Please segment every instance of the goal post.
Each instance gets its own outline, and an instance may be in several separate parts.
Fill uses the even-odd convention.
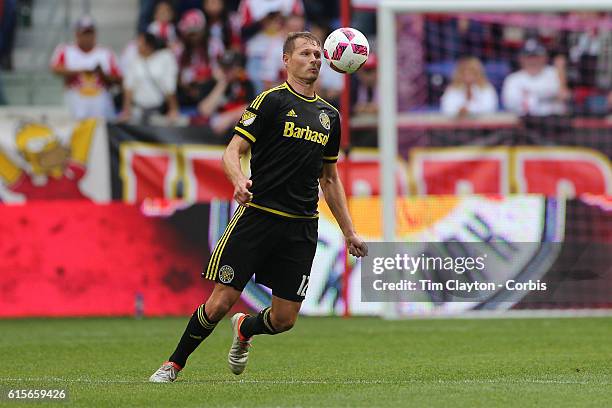
[[[395,40],[396,26],[395,16],[399,13],[455,12],[554,12],[577,11],[612,11],[612,0],[586,0],[582,1],[570,0],[425,0],[381,0],[378,6],[377,21],[377,30],[379,62],[378,83],[380,105],[378,127],[378,140],[381,168],[381,218],[383,222],[383,241],[392,242],[396,240],[395,228],[396,224],[395,205],[397,197],[395,179],[398,137],[397,114],[397,89],[396,85],[397,67],[397,44]]]
[[[524,137],[518,134],[519,125],[524,126],[523,117],[505,112],[500,115],[506,115],[505,119],[514,121],[508,125],[509,130],[505,134],[503,128],[500,131],[489,123],[489,127],[483,126],[482,135],[497,132],[496,135],[500,135],[499,139],[489,139],[490,144],[479,145],[477,140],[470,144],[473,141],[466,136],[467,132],[453,134],[456,122],[449,117],[444,118],[443,125],[452,122],[452,125],[444,130],[444,139],[441,142],[432,137],[421,145],[405,136],[403,132],[406,128],[409,135],[416,134],[424,129],[423,133],[432,132],[425,137],[435,136],[439,134],[442,127],[438,128],[438,133],[431,131],[431,123],[425,120],[416,124],[408,122],[416,118],[417,121],[427,116],[428,119],[439,114],[438,107],[442,92],[436,93],[442,86],[436,88],[436,92],[430,92],[431,89],[430,77],[433,77],[432,71],[422,72],[425,79],[421,82],[414,89],[427,89],[423,92],[429,92],[423,100],[427,98],[429,104],[423,103],[424,109],[420,109],[419,97],[415,97],[415,103],[404,103],[408,99],[399,97],[410,93],[402,93],[402,86],[413,83],[405,79],[411,77],[405,67],[415,61],[414,70],[433,69],[432,66],[438,64],[438,67],[443,65],[446,70],[444,78],[446,82],[441,82],[442,85],[450,82],[448,72],[452,72],[457,66],[459,52],[450,48],[447,53],[437,59],[423,50],[422,55],[416,56],[416,51],[414,60],[406,63],[415,48],[411,48],[416,42],[423,41],[423,49],[431,43],[425,43],[432,38],[437,40],[439,36],[426,37],[429,33],[424,25],[431,29],[435,25],[429,20],[441,15],[445,17],[450,16],[456,20],[460,18],[473,19],[483,25],[503,25],[504,28],[517,28],[516,20],[506,20],[506,15],[502,13],[511,13],[527,21],[521,29],[531,24],[537,29],[542,28],[539,25],[539,13],[561,16],[550,24],[554,32],[572,31],[564,25],[566,22],[560,20],[573,12],[606,12],[607,19],[604,30],[610,31],[612,27],[612,0],[380,0],[377,5],[377,39],[376,39],[376,48],[378,54],[378,100],[379,100],[378,122],[377,122],[378,158],[380,164],[380,213],[378,218],[382,221],[382,242],[410,241],[414,235],[404,235],[402,228],[406,228],[404,224],[414,222],[418,224],[418,215],[426,215],[429,208],[424,205],[419,207],[422,212],[415,211],[415,216],[408,221],[403,218],[398,219],[397,204],[403,205],[413,199],[411,198],[398,203],[398,172],[405,168],[398,163],[398,157],[408,158],[407,171],[410,188],[404,191],[415,191],[416,194],[438,194],[441,196],[454,194],[451,190],[456,187],[456,191],[463,193],[465,189],[466,200],[473,199],[470,201],[470,210],[479,206],[480,202],[476,202],[476,195],[470,197],[471,191],[476,191],[477,189],[470,190],[471,186],[458,186],[463,180],[452,180],[452,186],[435,190],[444,192],[430,192],[427,188],[448,175],[440,171],[430,184],[422,188],[418,183],[426,184],[426,177],[419,173],[425,166],[417,160],[425,161],[426,154],[436,151],[440,157],[451,149],[446,149],[448,147],[461,151],[462,157],[466,163],[474,157],[469,154],[469,148],[479,149],[478,154],[486,150],[487,158],[494,157],[495,154],[507,155],[507,161],[503,163],[510,163],[507,168],[502,165],[499,168],[500,179],[509,180],[506,185],[499,187],[499,192],[488,193],[478,189],[479,194],[504,195],[510,202],[517,197],[521,204],[516,206],[515,214],[519,219],[524,208],[530,208],[530,196],[539,195],[542,199],[541,213],[533,211],[534,218],[542,219],[543,226],[552,221],[551,213],[564,219],[557,223],[564,222],[567,213],[567,220],[574,219],[575,230],[570,230],[577,237],[580,227],[576,220],[593,216],[580,225],[596,225],[600,216],[599,210],[584,210],[583,203],[571,203],[567,201],[567,204],[572,204],[572,209],[565,210],[565,196],[560,189],[552,189],[552,192],[542,192],[516,186],[524,181],[513,179],[516,170],[514,167],[519,159],[514,154],[519,150],[511,150],[502,142],[517,143],[510,147],[525,148],[520,152],[524,152],[530,149],[534,151],[540,147],[549,145],[558,147],[558,152],[562,152],[557,156],[553,152],[550,157],[555,158],[560,163],[579,151],[585,152],[587,146],[581,146],[582,140],[593,140],[589,147],[592,157],[601,157],[602,173],[606,175],[601,177],[611,180],[603,183],[604,187],[599,192],[586,191],[587,201],[607,203],[612,192],[612,175],[609,158],[612,157],[612,121],[610,116],[608,119],[587,117],[588,115],[580,118],[578,114],[566,115],[568,118],[559,119],[559,123],[555,123],[553,127],[547,122],[543,127],[547,133],[543,138],[527,139],[534,135],[531,134]],[[487,43],[487,52],[490,52],[491,47],[497,47],[487,63],[494,65],[502,54],[512,55],[512,64],[518,63],[516,57],[524,45],[524,38],[519,48],[497,46],[503,42]],[[412,300],[394,302],[389,300],[393,294],[382,304],[382,317],[395,318],[401,316],[399,304],[402,302],[406,304]],[[523,238],[529,236],[525,234],[517,234],[510,238],[514,239],[514,242],[529,243],[540,238]],[[510,73],[510,57],[504,67],[503,76],[501,74],[496,78],[498,86]],[[417,17],[414,20],[423,23],[423,26],[414,23],[411,18],[401,18],[401,15],[412,15],[429,14],[421,19]],[[583,198],[571,189],[574,187],[565,185],[565,190],[571,192],[567,194],[568,197]],[[547,235],[546,243],[563,241],[563,238],[557,240],[557,236]],[[612,279],[604,283],[612,298]],[[435,241],[437,236],[431,239],[426,234],[418,235],[423,241]],[[436,47],[445,51],[447,43],[441,39]],[[501,300],[494,299],[491,303],[512,303],[505,298]],[[604,214],[608,214],[612,207],[600,206]],[[610,91],[608,99],[612,100],[612,88],[606,88],[606,97]],[[587,139],[595,132],[599,132],[600,138]],[[542,263],[539,267],[542,271],[551,269]],[[601,238],[599,236],[586,237],[594,242]],[[609,102],[607,114],[612,113],[612,102]],[[582,133],[571,133],[578,127]],[[584,28],[572,28],[577,33]],[[595,71],[588,71],[587,75],[595,75]],[[501,97],[500,86],[495,90]],[[586,203],[593,208],[599,204]],[[447,21],[440,18],[436,24],[441,24],[439,21]],[[612,45],[608,49],[612,56]],[[612,301],[605,308],[612,307]],[[490,214],[498,214],[492,209]],[[424,229],[425,222],[419,224]],[[434,109],[437,112],[428,116]],[[401,139],[398,134],[402,128]],[[425,311],[424,314],[430,314],[430,310]],[[477,119],[488,119],[485,116]],[[509,142],[508,138],[516,138]],[[423,197],[438,199],[439,197]],[[581,235],[577,241],[585,237]],[[499,159],[501,163],[506,158]],[[503,137],[512,135],[504,140]],[[558,26],[553,25],[561,21]],[[432,139],[439,144],[431,142]],[[535,267],[529,266],[533,271]],[[612,39],[607,44],[612,44]],[[409,111],[410,108],[417,112]],[[415,202],[421,198],[415,198]],[[403,62],[405,65],[398,65]],[[582,126],[575,123],[582,123]],[[533,227],[534,230],[540,227]],[[439,125],[439,121],[434,124]],[[457,156],[453,156],[453,161]],[[500,141],[497,145],[496,140]],[[572,308],[571,304],[567,307]],[[486,310],[483,308],[477,310]]]

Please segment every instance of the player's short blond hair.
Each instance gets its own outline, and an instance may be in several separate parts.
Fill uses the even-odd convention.
[[[310,32],[303,31],[305,32],[290,32],[287,37],[284,43],[283,48],[283,54],[291,55],[295,48],[295,40],[299,38],[303,38],[314,43],[319,47],[321,47],[321,42],[319,38]]]

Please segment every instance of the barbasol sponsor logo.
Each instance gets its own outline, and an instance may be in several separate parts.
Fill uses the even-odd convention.
[[[297,127],[294,122],[285,122],[283,134],[284,137],[294,138],[301,139],[312,142],[321,144],[324,146],[326,145],[329,139],[329,134],[324,134],[311,129],[309,125],[304,128]]]

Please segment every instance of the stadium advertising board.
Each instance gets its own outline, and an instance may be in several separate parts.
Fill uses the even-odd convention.
[[[463,129],[459,132],[453,127],[404,130],[399,149],[402,158],[398,159],[397,186],[399,195],[508,194],[540,194],[555,198],[559,194],[568,197],[575,197],[585,194],[612,195],[611,128],[603,127],[571,126],[570,131],[552,134],[546,121],[521,127],[501,130]],[[156,128],[110,125],[109,132],[111,151],[113,198],[131,202],[139,202],[146,198],[183,198],[189,201],[208,201],[212,199],[230,199],[233,190],[225,178],[220,162],[224,141],[214,137],[197,128]],[[352,149],[348,184],[354,196],[377,196],[380,191],[380,163],[377,149],[360,147]],[[339,163],[341,177],[345,177],[346,162],[341,159]]]
[[[192,204],[176,201],[146,199],[139,205],[125,203],[97,204],[79,200],[35,201],[25,206],[0,205],[0,271],[0,317],[30,316],[143,315],[185,315],[212,290],[212,283],[199,277],[236,206],[226,201],[214,200],[210,203]],[[601,268],[612,264],[611,251],[595,253],[595,268],[585,272],[576,261],[585,254],[583,247],[612,245],[612,205],[608,197],[590,196],[564,203],[541,196],[431,196],[401,199],[397,204],[398,236],[405,242],[436,242],[447,246],[458,240],[485,243],[494,238],[514,242],[531,242],[535,244],[513,254],[521,262],[508,269],[506,279],[518,278],[527,274],[545,279],[550,269],[535,267],[534,259],[571,266],[564,271],[552,268],[553,273],[564,273],[581,287],[565,285],[558,293],[572,294],[559,302],[549,299],[537,307],[557,308],[572,307],[609,307],[612,288],[598,285],[599,295],[594,298],[591,285],[602,281]],[[344,271],[344,240],[327,206],[321,202],[317,251],[302,312],[309,315],[342,314],[341,277]],[[441,302],[431,298],[414,302],[394,300],[393,306],[408,314],[434,314],[457,313],[475,309],[518,308],[534,307],[525,292],[520,298],[503,299],[503,305],[487,299],[477,302]],[[382,204],[376,197],[351,199],[350,204],[356,227],[367,241],[380,241],[382,234],[380,217],[376,216]],[[362,285],[361,264],[350,258],[349,299],[351,312],[355,314],[381,314],[382,302],[363,301],[361,295]],[[243,293],[242,305],[257,310],[270,302],[270,291],[251,280]],[[552,254],[543,253],[546,244],[562,240],[560,251]]]

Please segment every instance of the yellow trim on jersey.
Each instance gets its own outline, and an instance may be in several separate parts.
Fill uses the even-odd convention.
[[[318,95],[317,94],[317,98],[332,108],[339,114],[339,113],[338,109],[328,102],[322,98]]]
[[[337,155],[335,156],[323,156],[323,160],[337,160],[339,156]]]
[[[289,84],[285,82],[286,89],[287,89],[293,94],[303,100],[309,102],[316,102],[319,97],[315,93],[315,96],[311,99],[309,99],[299,94],[293,90]]]
[[[256,142],[256,138],[249,132],[237,126],[233,129],[236,131],[237,131],[245,136],[254,143]]]
[[[256,110],[258,110],[265,97],[265,96],[274,91],[278,90],[285,89],[285,84],[283,84],[276,87],[270,89],[263,92],[258,96],[257,96],[251,104],[250,107]]]
[[[288,218],[299,219],[317,219],[318,215],[311,216],[297,215],[292,214],[282,211],[263,206],[251,202],[250,201],[249,206],[265,211],[278,215],[280,215]]]
[[[216,268],[228,238],[239,219],[244,212],[246,207],[241,206],[235,213],[219,241],[218,241],[216,246],[210,259],[207,269],[206,278],[212,280],[214,280],[216,276]]]

